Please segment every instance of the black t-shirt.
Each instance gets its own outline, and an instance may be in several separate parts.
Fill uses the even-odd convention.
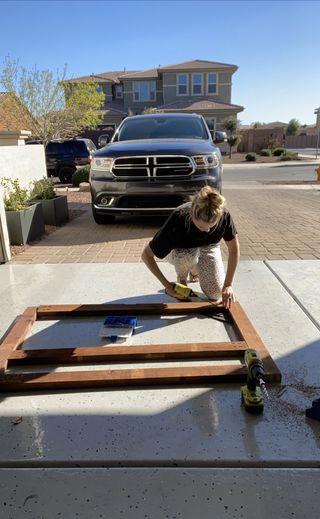
[[[237,233],[233,220],[228,210],[224,209],[223,215],[217,225],[212,228],[209,232],[201,231],[195,226],[189,216],[190,213],[191,203],[186,203],[174,210],[162,227],[155,235],[149,244],[150,247],[155,256],[162,259],[174,249],[179,248],[191,248],[200,247],[217,244],[223,239],[227,241],[234,239]]]

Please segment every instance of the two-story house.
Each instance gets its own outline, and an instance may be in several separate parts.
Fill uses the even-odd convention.
[[[244,109],[242,106],[231,104],[232,76],[236,71],[238,67],[234,65],[201,60],[194,60],[143,71],[116,71],[81,77],[68,81],[73,82],[93,80],[97,82],[105,94],[104,113],[103,123],[98,130],[102,131],[107,127],[117,127],[121,120],[129,114],[140,114],[146,109],[153,109],[160,112],[184,112],[201,114],[206,120],[211,131],[223,129],[223,119],[231,116],[235,116]]]

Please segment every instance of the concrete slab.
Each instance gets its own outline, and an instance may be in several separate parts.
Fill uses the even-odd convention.
[[[0,470],[0,487],[2,519],[54,519],[61,518],[94,519],[103,518],[122,519],[126,518],[135,519],[193,519],[197,517],[204,519],[257,519],[284,518],[304,519],[308,517],[317,518],[319,510],[318,489],[319,470],[243,469],[131,469],[127,470],[111,468],[101,469],[64,470],[58,469]]]
[[[320,329],[320,306],[319,302],[320,284],[320,262],[316,260],[307,262],[295,261],[266,261],[267,265],[283,285],[291,296],[304,311],[314,322]]]
[[[240,405],[240,387],[236,384],[228,385],[145,388],[23,394],[2,394],[0,405],[0,474],[6,482],[1,491],[1,500],[11,504],[3,518],[36,517],[49,519],[55,517],[88,517],[84,496],[89,495],[95,505],[90,517],[194,517],[196,512],[206,519],[217,509],[217,517],[270,517],[276,499],[277,517],[295,517],[316,516],[313,512],[320,503],[315,487],[320,461],[320,422],[305,418],[305,409],[320,395],[319,374],[319,329],[280,281],[283,272],[274,273],[263,262],[241,262],[235,284],[237,297],[283,373],[283,383],[269,388],[273,400],[266,403],[264,414],[257,416],[247,414]],[[61,264],[57,265],[3,265],[0,269],[1,300],[0,331],[1,336],[15,318],[27,306],[43,304],[120,302],[131,303],[170,301],[142,264]],[[144,330],[133,339],[138,343],[200,340],[209,341],[212,333],[225,337],[230,336],[221,323],[196,317],[187,320],[178,318],[173,322],[167,319],[160,323],[155,319],[143,322]],[[28,341],[31,348],[67,334],[76,341],[92,342],[99,323],[92,321],[86,327],[79,321],[68,330],[54,321],[35,330]],[[303,261],[313,279],[318,273],[318,262]],[[143,479],[151,485],[147,493],[152,499],[142,502],[146,492],[137,486]],[[222,493],[207,492],[214,481]],[[172,267],[163,263],[162,268],[174,278]],[[124,493],[129,488],[132,498],[124,505]],[[54,512],[44,512],[45,502],[52,504]],[[297,295],[300,285],[295,286],[292,274],[291,289]],[[63,502],[63,496],[68,493],[68,480],[75,483]],[[296,266],[285,261],[288,272]],[[138,468],[142,470],[139,476],[134,472]]]

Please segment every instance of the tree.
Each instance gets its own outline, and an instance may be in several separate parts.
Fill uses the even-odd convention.
[[[266,124],[259,121],[256,121],[254,122],[250,125],[254,128],[259,128],[265,125]]]
[[[293,119],[290,120],[286,129],[286,135],[290,136],[291,135],[296,135],[299,133],[301,125],[299,121],[298,120],[293,118]]]
[[[240,121],[234,116],[228,118],[223,121],[223,126],[227,133],[227,141],[229,145],[229,158],[232,158],[232,147],[236,146],[240,143],[241,139],[241,136],[239,130]]]
[[[76,83],[66,82],[66,65],[61,73],[57,72],[56,74],[49,70],[38,70],[36,67],[30,70],[19,65],[18,61],[13,60],[8,55],[5,60],[3,70],[0,76],[0,82],[7,92],[14,93],[20,101],[15,112],[16,123],[21,120],[22,115],[28,111],[32,119],[31,128],[32,136],[40,140],[45,144],[51,140],[59,138],[73,137],[80,133],[84,128],[94,129],[103,117],[103,112],[100,110],[103,104],[105,95],[98,91],[98,84],[92,80],[82,83]]]

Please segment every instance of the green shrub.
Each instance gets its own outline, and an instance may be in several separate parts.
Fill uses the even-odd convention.
[[[257,160],[257,156],[256,153],[250,152],[252,153],[248,153],[245,157],[245,160],[248,161],[255,161]]]
[[[299,160],[301,160],[301,157],[299,157],[298,153],[286,152],[285,154],[281,155],[280,160],[281,161]]]
[[[89,182],[90,167],[91,166],[87,165],[81,168],[80,168],[73,173],[72,178],[72,182],[73,186],[77,187],[83,182]]]
[[[285,154],[287,150],[286,149],[282,147],[280,147],[273,149],[273,152],[272,152],[274,156],[279,156]]]
[[[16,211],[23,210],[29,207],[30,191],[27,189],[21,187],[18,179],[13,179],[5,177],[1,180],[1,184],[4,188],[4,205],[6,211]]]
[[[35,180],[32,184],[31,194],[31,198],[32,200],[36,200],[51,199],[56,197],[56,195],[54,187],[54,181],[52,178],[44,177],[43,178],[39,180]]]
[[[268,148],[264,149],[261,149],[259,153],[261,157],[262,156],[266,156],[264,157],[272,156],[272,150]]]

